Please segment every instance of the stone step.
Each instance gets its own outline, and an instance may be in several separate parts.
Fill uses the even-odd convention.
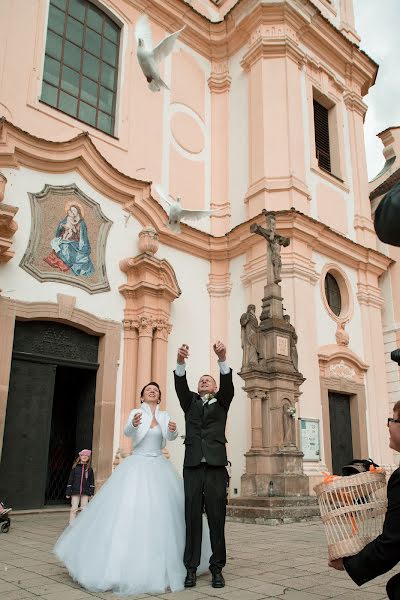
[[[314,496],[288,496],[282,497],[276,496],[270,497],[266,496],[266,497],[255,496],[253,497],[234,497],[229,499],[229,506],[236,506],[238,507],[242,506],[253,507],[264,507],[297,506],[317,506],[317,498]]]
[[[316,520],[320,520],[320,513],[317,504],[305,506],[274,506],[270,507],[252,506],[239,506],[227,505],[227,519],[230,521],[249,523],[274,525],[279,524],[303,521]]]

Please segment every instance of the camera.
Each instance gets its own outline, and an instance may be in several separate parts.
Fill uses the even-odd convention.
[[[395,362],[400,366],[400,348],[396,349],[391,352],[391,360]]]

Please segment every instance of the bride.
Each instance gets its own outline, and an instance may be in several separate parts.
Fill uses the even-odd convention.
[[[134,451],[119,465],[75,521],[61,535],[54,548],[55,554],[67,568],[72,578],[90,591],[99,592],[111,590],[123,595],[164,593],[169,587],[173,592],[184,589],[185,568],[183,562],[185,539],[184,500],[183,481],[170,462],[162,453],[167,440],[174,440],[178,435],[176,424],[171,420],[167,412],[159,410],[161,394],[158,384],[152,381],[141,390],[141,408],[131,411],[123,433],[133,439]],[[208,560],[211,553],[208,527],[204,520],[203,529],[202,560],[198,572],[205,572],[208,568]]]

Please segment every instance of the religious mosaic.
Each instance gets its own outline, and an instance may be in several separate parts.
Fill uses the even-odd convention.
[[[99,205],[83,193],[75,184],[68,186],[47,186],[37,194],[29,193],[32,215],[31,234],[27,250],[19,265],[40,281],[59,281],[83,288],[92,293],[102,292],[110,289],[106,272],[105,255],[106,241],[111,222],[103,213]]]

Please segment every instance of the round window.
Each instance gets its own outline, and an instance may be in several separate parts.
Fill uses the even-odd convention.
[[[342,305],[342,299],[340,290],[338,282],[332,274],[328,272],[325,277],[325,283],[324,281],[325,289],[325,295],[329,306],[332,312],[337,316],[341,315]]]

